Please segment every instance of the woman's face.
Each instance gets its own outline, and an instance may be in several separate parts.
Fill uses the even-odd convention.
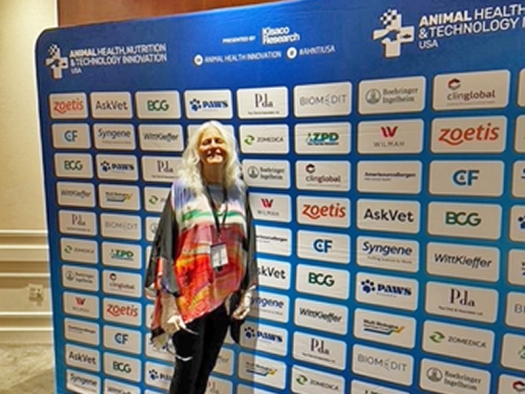
[[[227,150],[226,143],[218,130],[214,128],[210,128],[203,132],[198,149],[201,162],[204,165],[222,165],[226,162],[227,156]]]

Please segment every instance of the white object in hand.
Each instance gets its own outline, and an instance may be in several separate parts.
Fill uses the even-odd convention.
[[[163,330],[171,336],[181,329],[186,329],[186,326],[178,309],[176,303],[175,298],[173,295],[166,293],[162,293],[161,298],[162,309],[161,322],[161,326]]]
[[[233,318],[240,320],[245,319],[248,314],[250,310],[252,297],[252,293],[251,289],[250,289],[245,292],[244,293],[241,298],[239,304],[234,311],[232,315]]]

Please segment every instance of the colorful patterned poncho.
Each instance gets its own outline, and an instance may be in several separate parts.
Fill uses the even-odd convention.
[[[160,326],[161,308],[160,295],[162,291],[174,294],[180,314],[186,324],[212,311],[223,304],[231,295],[239,290],[245,290],[255,285],[257,274],[255,260],[255,236],[251,222],[251,215],[244,185],[240,180],[235,186],[225,190],[227,198],[218,211],[220,234],[217,230],[216,222],[210,196],[206,193],[196,194],[179,179],[173,183],[163,211],[153,243],[146,276],[146,293],[148,298],[156,300],[151,324],[152,338],[165,333]],[[225,243],[229,263],[219,268],[213,268],[210,259],[210,247],[218,243]]]

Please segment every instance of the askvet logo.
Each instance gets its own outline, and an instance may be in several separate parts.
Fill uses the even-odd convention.
[[[401,54],[401,48],[402,44],[410,43],[414,41],[414,26],[402,26],[402,15],[395,9],[389,9],[379,18],[384,27],[373,31],[373,40],[380,40],[384,47],[384,55],[386,58],[399,57]]]
[[[375,293],[384,295],[393,296],[412,296],[412,289],[408,287],[386,284],[381,282],[377,283],[369,279],[361,281],[361,287],[363,292],[367,294]]]
[[[68,58],[61,55],[61,48],[56,44],[54,44],[49,47],[48,51],[49,57],[45,59],[45,65],[51,70],[53,79],[57,80],[63,78],[63,71],[68,69],[69,65]]]

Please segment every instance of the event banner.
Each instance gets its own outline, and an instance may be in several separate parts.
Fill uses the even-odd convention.
[[[143,294],[144,274],[157,222],[189,135],[207,120],[219,120],[236,136],[256,226],[259,285],[238,345],[227,338],[208,386],[207,394],[420,394],[525,394],[525,189],[525,3],[497,0],[389,1],[307,0],[154,19],[48,30],[39,37],[36,54],[49,235],[57,394],[165,394],[173,371],[173,353],[150,346],[148,326],[153,306]]]

